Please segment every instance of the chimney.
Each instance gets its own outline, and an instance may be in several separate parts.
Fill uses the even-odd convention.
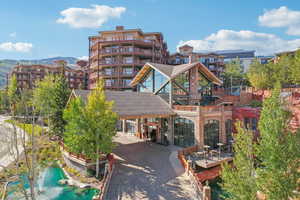
[[[124,30],[124,26],[116,26],[116,30],[119,31]]]

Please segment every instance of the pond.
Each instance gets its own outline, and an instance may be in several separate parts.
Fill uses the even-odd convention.
[[[57,182],[62,179],[67,179],[62,169],[57,167],[49,167],[44,170],[39,176],[37,181],[37,185],[35,189],[38,193],[37,196],[37,200],[64,200],[68,199],[77,200],[91,200],[98,190],[94,189],[82,189],[65,185],[61,185]],[[7,200],[25,199],[26,198],[21,198],[18,195],[14,186],[18,186],[18,182],[9,184],[10,191]],[[24,177],[25,184],[25,188],[29,191],[29,186],[28,181]]]

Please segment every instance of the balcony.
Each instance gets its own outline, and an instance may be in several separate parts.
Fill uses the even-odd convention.
[[[105,44],[137,44],[145,46],[150,46],[154,45],[156,47],[161,47],[161,44],[159,42],[152,40],[141,39],[135,38],[117,38],[108,40],[99,39],[92,42],[91,43],[91,49],[95,49],[96,46],[97,48],[98,43]]]
[[[139,61],[139,60],[131,62],[119,61],[113,61],[107,62],[109,61],[102,61],[104,60],[100,61],[99,60],[99,66],[102,66],[102,67],[109,66],[129,66],[138,65],[142,66],[146,64],[146,62],[149,62],[147,61]],[[98,64],[97,62],[94,62],[91,66],[91,68],[96,67],[98,66],[97,64]]]

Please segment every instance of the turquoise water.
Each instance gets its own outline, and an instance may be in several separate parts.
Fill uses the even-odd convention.
[[[91,200],[93,196],[97,193],[97,190],[93,189],[81,189],[64,185],[59,185],[58,181],[66,178],[61,168],[51,167],[49,167],[44,170],[40,175],[37,181],[37,185],[35,189],[38,193],[37,196],[37,200]],[[17,200],[23,199],[18,196],[17,198],[17,193],[13,190],[8,196],[7,200],[14,200],[19,199]],[[25,187],[28,191],[29,189],[28,180],[24,179],[26,184],[25,183]],[[18,185],[18,183],[13,183],[9,185],[9,187],[14,188],[14,186]]]

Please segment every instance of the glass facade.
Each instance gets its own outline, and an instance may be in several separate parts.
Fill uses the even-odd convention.
[[[168,103],[169,103],[170,91],[170,83],[169,83],[165,85],[157,94]]]
[[[153,92],[153,93],[158,91],[162,86],[164,84],[169,80],[163,75],[159,72],[155,70],[151,69],[151,70],[147,75],[143,82],[140,84],[139,89],[140,92]],[[167,92],[168,88],[168,87],[165,86],[165,87],[160,90],[160,91],[165,92]]]
[[[207,145],[211,147],[212,148],[218,148],[217,143],[219,143],[219,138],[220,124],[218,120],[208,120],[204,126],[204,145]]]
[[[140,88],[140,92],[153,92],[153,70],[151,70],[147,75],[143,82],[141,83]]]
[[[163,75],[159,72],[155,70],[154,73],[154,83],[155,91],[157,91],[168,79]]]
[[[195,143],[194,129],[194,125],[193,121],[183,118],[177,117],[179,118],[175,118],[174,123],[174,144],[179,146],[184,147],[193,146]]]

